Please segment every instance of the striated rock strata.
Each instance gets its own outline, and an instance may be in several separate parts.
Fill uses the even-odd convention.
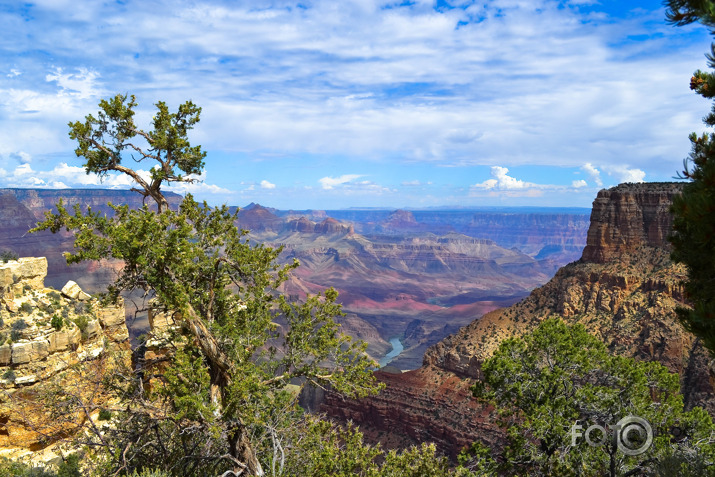
[[[408,441],[431,440],[452,456],[467,442],[477,440],[493,443],[500,430],[484,419],[486,411],[476,406],[464,389],[480,377],[480,367],[504,339],[529,333],[545,318],[556,315],[571,323],[581,323],[606,343],[612,352],[642,360],[656,360],[681,376],[681,385],[687,406],[700,405],[715,413],[715,393],[709,371],[709,356],[695,337],[684,331],[675,318],[674,307],[686,304],[681,282],[685,277],[685,268],[670,261],[667,237],[673,223],[667,207],[682,186],[676,184],[625,184],[600,192],[594,203],[586,248],[581,259],[560,269],[551,281],[514,306],[490,312],[427,350],[420,370],[387,377],[377,373],[388,388],[379,396],[358,401],[337,402],[337,398],[328,394],[321,410],[339,419],[352,419],[369,431],[368,435],[395,445],[395,434]],[[446,427],[456,430],[453,434],[444,431]]]

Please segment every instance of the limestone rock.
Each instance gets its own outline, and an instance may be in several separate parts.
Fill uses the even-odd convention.
[[[44,286],[44,279],[47,274],[47,259],[44,257],[23,257],[16,261],[12,261],[5,263],[0,263],[0,290],[3,294],[10,290],[15,285],[20,284],[20,289],[26,284],[35,289],[42,289]]]
[[[67,297],[73,299],[77,299],[82,291],[78,284],[71,280],[65,284],[61,290],[61,293]]]
[[[81,332],[77,327],[70,329],[65,329],[51,333],[48,338],[49,342],[49,352],[53,353],[66,350],[75,347],[79,344],[81,337]]]
[[[98,309],[97,314],[101,324],[105,328],[112,328],[118,326],[126,326],[126,320],[123,302],[116,304],[118,305],[102,307]]]
[[[160,308],[150,307],[148,314],[148,318],[150,325],[152,331],[158,333],[167,330],[167,329],[176,325],[175,316],[174,312],[164,310]]]
[[[10,364],[12,360],[12,349],[11,345],[4,345],[0,347],[0,366],[6,366]]]
[[[16,365],[29,363],[32,359],[33,355],[33,346],[31,342],[25,342],[21,343],[12,343],[12,364]]]

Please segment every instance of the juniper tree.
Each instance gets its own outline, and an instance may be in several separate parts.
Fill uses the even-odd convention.
[[[364,353],[366,345],[341,335],[333,318],[341,313],[336,290],[330,289],[299,304],[291,303],[276,291],[297,264],[279,265],[276,261],[281,250],[250,243],[245,232],[235,227],[235,218],[225,206],[213,208],[187,194],[176,211],[171,209],[161,187],[170,183],[192,181],[203,170],[206,153],[189,142],[188,133],[199,120],[201,109],[190,102],[182,104],[174,114],[160,101],[150,130],[139,129],[134,120],[136,104],[134,96],[118,95],[109,100],[101,100],[98,115],[87,115],[84,122],[70,123],[70,137],[78,142],[76,154],[85,159],[84,170],[102,177],[117,171],[133,178],[136,190],[149,201],[139,210],[110,204],[115,213],[109,217],[77,205],[71,210],[61,201],[34,230],[74,231],[74,251],[66,255],[68,263],[111,258],[124,262],[117,279],[108,289],[105,300],[114,301],[123,293],[139,290],[157,306],[173,313],[180,326],[174,337],[175,349],[161,368],[137,370],[129,377],[118,373],[105,383],[121,404],[113,411],[115,427],[96,435],[92,445],[102,449],[106,465],[104,472],[130,473],[153,465],[169,471],[173,475],[264,475],[264,467],[282,452],[280,430],[289,428],[296,412],[295,395],[289,392],[288,384],[298,379],[357,397],[376,390],[370,361]],[[151,168],[149,180],[126,163],[132,160]],[[142,378],[151,375],[152,386],[145,393]],[[279,333],[278,317],[288,326]]]
[[[639,362],[631,358],[611,355],[603,342],[591,335],[580,325],[570,326],[552,317],[523,338],[511,338],[502,342],[496,352],[482,364],[483,379],[472,388],[475,396],[495,406],[499,423],[506,429],[506,445],[501,452],[492,452],[477,443],[472,450],[485,469],[509,475],[711,475],[710,469],[715,462],[715,426],[706,411],[698,407],[686,412],[679,391],[679,377],[657,362]],[[629,416],[645,419],[650,427],[651,444],[647,439],[648,432],[639,420],[627,421]],[[594,424],[612,432],[605,435],[599,430],[588,430]],[[586,435],[602,445],[589,445]],[[621,422],[622,430],[612,427]]]
[[[686,293],[692,304],[692,308],[680,308],[677,315],[687,329],[702,339],[705,346],[715,355],[715,137],[706,132],[700,135],[692,133],[690,137],[692,148],[689,158],[684,161],[684,168],[680,175],[690,181],[685,187],[681,196],[675,198],[672,208],[674,215],[674,232],[670,240],[673,246],[672,259],[688,266],[688,277],[685,285]],[[715,3],[708,0],[668,0],[666,4],[668,21],[679,26],[699,22],[710,29],[711,33],[715,34]],[[690,89],[707,99],[715,99],[715,73],[697,70],[690,79]],[[706,126],[715,126],[715,103],[711,112],[703,119]],[[707,56],[709,68],[715,68],[715,45],[711,45],[711,53]]]

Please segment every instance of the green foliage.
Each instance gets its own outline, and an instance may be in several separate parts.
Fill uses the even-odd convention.
[[[556,318],[545,321],[531,334],[522,339],[514,338],[503,341],[495,354],[482,365],[484,380],[473,387],[474,395],[491,403],[497,408],[500,423],[506,430],[508,444],[502,452],[491,461],[482,448],[477,448],[475,454],[488,470],[524,475],[620,475],[624,473],[653,473],[676,455],[691,464],[700,461],[715,464],[715,449],[711,436],[715,429],[709,415],[699,407],[685,413],[677,376],[656,362],[639,362],[632,359],[610,355],[604,344],[589,334],[580,325],[568,326]],[[573,425],[581,425],[581,433],[594,424],[605,426],[615,424],[627,416],[637,416],[646,420],[654,431],[653,443],[644,454],[630,456],[618,449],[616,438],[609,438],[602,446],[590,446],[582,436],[574,442]],[[683,440],[673,442],[670,430],[675,427],[681,429]]]
[[[78,301],[74,303],[74,313],[77,315],[81,315],[86,313],[90,310],[87,309],[89,308],[87,304],[83,302],[79,301]]]
[[[64,321],[62,317],[57,315],[58,314],[53,314],[52,318],[50,323],[53,328],[58,331],[62,329],[64,322]]]
[[[20,318],[13,322],[11,326],[11,332],[10,337],[12,341],[19,341],[22,337],[22,331],[28,328],[29,325],[27,323],[24,319]],[[28,303],[23,303],[24,306]]]
[[[72,320],[79,329],[81,333],[81,337],[83,341],[87,339],[87,330],[89,323],[89,318],[85,315],[80,315]]]
[[[0,474],[4,477],[56,477],[57,474],[43,467],[36,467],[31,465],[1,457],[0,458]]]
[[[157,470],[152,470],[146,469],[139,473],[135,472],[132,476],[133,477],[172,477],[168,474],[163,471]]]
[[[291,453],[287,458],[283,467],[271,467],[272,475],[326,477],[412,477],[435,476],[478,476],[461,466],[450,470],[450,464],[446,458],[438,455],[433,444],[424,444],[399,452],[393,451],[385,452],[378,446],[371,446],[364,443],[362,434],[355,427],[340,428],[326,421],[308,418],[297,426],[292,437]]]
[[[205,154],[199,146],[191,147],[187,136],[189,132],[199,120],[201,109],[189,101],[181,105],[176,113],[170,113],[166,104],[162,101],[155,104],[157,111],[153,117],[153,130],[146,131],[138,128],[134,121],[135,108],[137,104],[134,96],[117,95],[109,100],[103,100],[99,102],[100,110],[96,117],[87,114],[84,122],[78,121],[70,124],[70,138],[77,141],[76,155],[85,159],[84,166],[87,172],[104,177],[111,171],[117,171],[130,175],[144,190],[145,197],[150,196],[157,201],[160,210],[168,205],[160,191],[163,182],[194,181],[188,176],[198,175],[203,171]],[[151,182],[145,182],[138,173],[122,164],[126,156],[130,156],[137,162],[145,161],[156,162],[159,167],[151,167]]]
[[[8,250],[2,250],[4,251],[0,251],[0,259],[3,263],[7,263],[9,261],[15,261],[19,259],[19,255],[12,251]]]
[[[693,133],[690,137],[692,148],[689,158],[685,162],[681,176],[690,180],[680,197],[675,197],[672,209],[674,216],[674,232],[670,240],[673,246],[672,259],[688,266],[688,278],[685,284],[686,293],[692,304],[692,308],[682,308],[678,310],[678,317],[685,327],[703,340],[704,345],[715,355],[715,253],[715,221],[713,214],[715,207],[715,137],[707,133],[700,135]],[[715,4],[707,0],[668,0],[667,18],[672,24],[681,25],[698,22],[710,28],[711,33],[715,33]],[[715,74],[698,70],[694,73],[690,83],[691,89],[707,99],[715,98]],[[715,126],[715,102],[712,111],[704,119],[705,125]],[[715,44],[708,57],[710,69],[715,67]]]
[[[16,375],[14,371],[12,369],[8,369],[3,373],[2,378],[5,380],[12,382],[16,379]]]
[[[70,230],[75,233],[74,252],[66,255],[68,263],[109,258],[123,260],[124,267],[105,295],[105,301],[115,301],[123,292],[140,289],[157,307],[175,312],[180,326],[169,339],[176,346],[161,366],[117,373],[102,384],[121,404],[123,411],[116,411],[112,428],[93,431],[90,448],[103,450],[95,457],[104,474],[141,472],[145,469],[162,470],[171,475],[219,475],[226,472],[254,475],[276,463],[278,443],[300,417],[295,394],[285,390],[294,380],[326,386],[354,397],[378,390],[370,370],[375,365],[364,355],[365,345],[341,336],[333,317],[341,313],[335,290],[331,289],[300,304],[288,303],[277,291],[297,262],[282,267],[275,262],[281,250],[252,244],[235,225],[235,217],[226,206],[211,208],[187,195],[177,210],[170,210],[160,188],[165,182],[194,180],[186,176],[202,172],[204,152],[188,143],[187,133],[199,119],[200,109],[189,102],[182,105],[177,113],[169,113],[164,103],[158,102],[152,131],[139,130],[134,123],[134,97],[120,96],[101,102],[99,114],[71,124],[70,137],[78,141],[76,153],[86,159],[85,169],[101,176],[113,171],[125,172],[137,182],[142,194],[155,200],[157,207],[136,210],[110,204],[114,211],[112,218],[77,205],[71,211],[60,201],[56,213],[48,212],[36,230]],[[124,154],[130,153],[139,161],[153,162],[151,182],[145,182],[137,173],[123,165]],[[61,399],[67,416],[74,401]],[[290,323],[287,333],[281,333],[278,321]],[[152,377],[152,387],[145,386],[140,376]]]
[[[58,468],[57,477],[82,477],[82,473],[80,471],[80,456],[77,454],[71,454],[65,458]]]
[[[33,310],[33,308],[31,304],[27,302],[23,302],[20,306],[19,309],[23,312],[27,314],[31,313]]]
[[[28,328],[29,325],[27,323],[24,319],[20,318],[13,322],[11,326],[11,329],[17,331],[21,331]]]
[[[107,409],[101,409],[98,416],[98,420],[103,421],[107,421],[111,419],[112,415],[111,411]]]

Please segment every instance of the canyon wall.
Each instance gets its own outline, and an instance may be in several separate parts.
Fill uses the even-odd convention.
[[[488,420],[486,410],[476,405],[463,390],[480,377],[480,367],[504,339],[530,333],[543,319],[558,315],[569,323],[580,323],[605,342],[613,353],[645,360],[659,361],[672,371],[680,374],[682,390],[687,407],[699,405],[715,413],[715,394],[709,370],[710,358],[694,336],[686,332],[675,319],[676,306],[687,306],[681,282],[686,277],[684,267],[670,262],[667,238],[672,222],[667,206],[682,187],[677,184],[625,184],[599,193],[594,203],[586,248],[581,259],[560,269],[552,280],[515,305],[488,313],[432,347],[425,353],[422,369],[387,377],[382,371],[376,374],[388,386],[380,396],[359,400],[343,400],[329,393],[320,409],[338,419],[351,419],[368,431],[368,435],[389,445],[400,445],[421,440],[433,441],[445,452],[454,456],[467,441],[481,440],[488,444],[498,441],[499,429]],[[444,429],[455,428],[453,435]]]

